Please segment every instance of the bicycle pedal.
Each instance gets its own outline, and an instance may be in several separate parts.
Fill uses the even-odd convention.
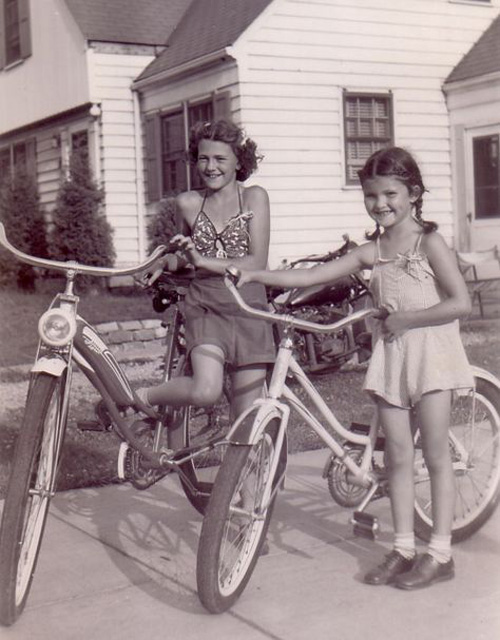
[[[128,480],[128,476],[126,468],[126,458],[130,447],[127,442],[122,442],[119,448],[117,464],[117,473],[120,480]]]
[[[109,432],[110,428],[104,425],[100,421],[81,421],[77,422],[77,428],[81,431],[104,432]]]
[[[373,540],[376,536],[379,530],[379,523],[377,517],[367,513],[358,511],[355,511],[351,520],[353,527],[353,531],[355,535]]]

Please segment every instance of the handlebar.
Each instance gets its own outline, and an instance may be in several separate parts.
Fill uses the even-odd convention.
[[[156,260],[166,253],[167,249],[164,245],[158,246],[148,258],[144,262],[131,267],[123,268],[99,267],[80,264],[75,261],[59,261],[35,257],[24,253],[11,245],[6,236],[4,225],[0,222],[0,245],[12,254],[18,259],[33,266],[42,267],[64,272],[73,271],[77,273],[82,273],[95,276],[117,276],[132,275],[138,272],[146,270],[156,262]]]
[[[348,253],[351,248],[357,246],[357,242],[351,241],[348,234],[344,234],[342,237],[344,244],[336,250],[323,254],[315,254],[297,259],[290,263],[287,268],[293,268],[299,264],[308,263],[326,263],[338,258]]]
[[[371,308],[358,311],[351,314],[334,323],[328,324],[322,324],[316,323],[299,318],[290,314],[280,314],[263,310],[257,309],[248,305],[243,299],[235,285],[238,279],[238,269],[233,267],[227,267],[225,278],[225,284],[233,296],[240,307],[250,315],[263,319],[270,322],[276,322],[280,323],[310,332],[321,333],[334,333],[358,321],[375,316],[380,319],[387,317],[388,313],[386,309]]]

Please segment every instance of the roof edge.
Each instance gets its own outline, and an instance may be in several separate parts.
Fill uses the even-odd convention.
[[[40,119],[4,132],[0,136],[0,142],[14,136],[27,133],[32,130],[51,125],[61,120],[77,117],[89,112],[91,108],[94,104],[100,104],[100,101],[89,101],[63,111]]]
[[[488,83],[492,81],[500,80],[500,71],[496,71],[491,73],[453,81],[450,82],[446,81],[443,84],[443,91],[446,93],[453,91],[460,90],[458,89],[472,88],[481,84]]]
[[[153,74],[145,78],[133,81],[132,86],[132,90],[139,91],[148,86],[153,85],[172,78],[183,73],[189,72],[211,64],[218,61],[223,61],[227,58],[235,59],[232,53],[233,49],[231,45],[197,58],[193,59],[182,64],[157,74]]]

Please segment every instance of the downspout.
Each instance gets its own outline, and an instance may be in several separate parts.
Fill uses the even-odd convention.
[[[142,132],[140,106],[140,99],[138,91],[132,86],[133,108],[134,136],[136,179],[137,209],[138,223],[137,229],[138,235],[138,241],[139,263],[145,259],[145,240],[146,236],[145,219],[144,179],[144,170],[142,148]]]

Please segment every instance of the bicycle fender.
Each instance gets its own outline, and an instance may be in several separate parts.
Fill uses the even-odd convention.
[[[232,444],[245,445],[251,445],[256,443],[260,436],[262,429],[270,418],[275,418],[288,420],[289,408],[287,405],[267,399],[261,399],[254,402],[252,406],[241,414],[227,435],[226,440]],[[251,428],[249,428],[248,419],[253,412],[256,415],[253,419]]]
[[[484,369],[475,365],[471,365],[473,375],[478,378],[482,379],[491,384],[500,391],[500,380],[495,375]]]
[[[60,377],[68,366],[66,361],[59,357],[47,357],[45,356],[40,358],[36,361],[31,369],[31,373],[46,373],[55,377]]]
[[[134,394],[127,378],[113,354],[94,328],[81,317],[77,315],[77,331],[74,338],[74,358],[83,372],[88,377],[97,376],[104,386],[106,390],[116,403],[121,406],[128,406],[134,403]]]

